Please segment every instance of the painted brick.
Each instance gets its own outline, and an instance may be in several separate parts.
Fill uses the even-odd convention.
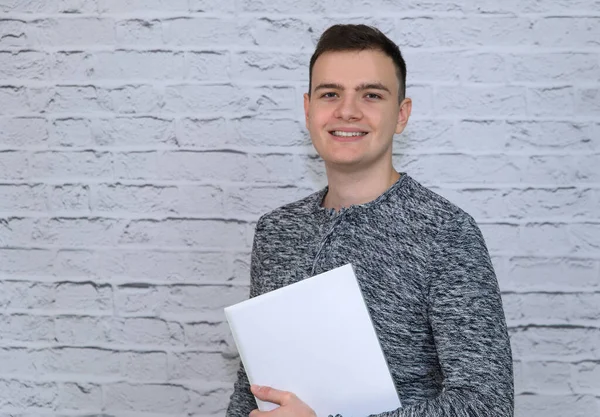
[[[17,180],[25,178],[28,174],[28,157],[25,152],[11,151],[0,151],[0,178],[7,180]]]
[[[106,185],[102,184],[94,187],[93,210],[100,212],[125,212],[150,213],[169,213],[175,212],[174,202],[176,203],[178,192],[176,186],[153,186],[149,185],[145,186],[113,184]]]
[[[39,341],[50,342],[55,340],[56,334],[54,326],[54,320],[52,317],[36,316],[21,314],[5,315],[0,315],[0,330],[3,336],[3,343],[20,342],[41,342]]]
[[[227,52],[207,51],[191,51],[186,54],[186,59],[187,71],[186,78],[199,81],[205,81],[209,80],[216,81],[220,80],[225,81],[229,79],[230,71],[230,56]]]
[[[523,226],[520,231],[520,235],[518,241],[518,247],[523,254],[534,254],[538,255],[545,254],[549,251],[561,254],[570,254],[573,250],[571,243],[571,235],[568,224],[558,223],[546,222],[548,223],[530,223]],[[542,245],[538,242],[545,242]],[[543,240],[538,240],[543,237]]]
[[[13,78],[28,79],[43,79],[48,77],[49,73],[49,68],[47,55],[43,52],[31,51],[17,51],[15,52],[0,52],[0,77],[9,79]]]
[[[92,130],[95,143],[104,146],[142,146],[146,147],[150,146],[173,145],[177,143],[174,132],[174,124],[172,119],[166,119],[154,117],[119,117],[112,119],[99,119],[93,123]]]
[[[36,224],[34,220],[29,218],[9,217],[10,218],[5,218],[0,221],[0,245],[4,246],[21,245],[25,246],[30,243],[34,235],[34,231]]]
[[[22,376],[34,376],[38,374],[39,366],[44,363],[47,359],[45,352],[38,350],[32,350],[25,348],[20,348],[11,347],[0,349],[0,374],[6,377],[12,374]]]
[[[88,410],[94,412],[100,412],[102,405],[102,387],[96,384],[67,382],[69,383],[60,384],[58,390],[57,409],[62,410],[70,410],[82,412]]]
[[[402,47],[423,47],[427,48],[440,47],[461,47],[484,46],[489,47],[493,46],[500,47],[512,45],[532,45],[534,32],[530,26],[530,20],[524,17],[497,16],[475,16],[473,17],[406,17],[399,19],[393,38]]]
[[[597,200],[596,189],[582,189],[571,187],[561,187],[545,189],[532,188],[520,189],[488,189],[482,187],[459,189],[451,188],[439,188],[435,187],[434,190],[454,203],[463,208],[477,219],[502,218],[516,218],[520,219],[552,217],[588,218],[596,216],[593,209]]]
[[[5,12],[30,13],[92,13],[97,11],[95,0],[64,0],[60,1],[48,0],[13,0],[0,5],[0,10]]]
[[[532,30],[533,37],[538,45],[549,47],[560,47],[581,46],[597,47],[600,43],[598,35],[600,35],[600,22],[595,18],[587,16],[583,17],[553,16],[540,19],[534,22]]]
[[[530,121],[508,121],[506,124],[506,147],[517,150],[534,149],[552,149],[559,150],[567,147],[571,150],[596,150],[600,148],[600,143],[594,139],[600,132],[600,124],[576,122]]]
[[[249,180],[259,182],[265,182],[289,184],[301,182],[305,179],[306,174],[306,170],[302,165],[302,161],[297,155],[281,154],[267,154],[265,155],[251,155],[248,162]]]
[[[193,380],[218,381],[223,381],[230,380],[237,373],[238,367],[238,361],[224,358],[222,354],[218,353],[192,352],[186,352],[184,353],[175,353],[169,359],[169,369],[170,379],[178,381]]]
[[[574,112],[574,90],[570,87],[553,87],[551,88],[539,88],[529,89],[528,94],[528,114],[535,116],[557,116],[561,117],[567,115],[572,115]]]
[[[112,320],[109,339],[115,343],[126,344],[143,345],[154,346],[162,346],[183,345],[184,339],[184,333],[183,328],[180,324],[159,319],[151,318],[125,318]]]
[[[417,119],[411,121],[406,127],[404,131],[401,135],[396,135],[394,142],[394,152],[410,150],[450,149],[458,148],[456,135],[453,133],[454,123],[449,121],[430,119]]]
[[[89,212],[90,208],[89,197],[90,192],[88,186],[66,184],[58,186],[48,187],[47,209],[51,212],[62,211],[67,211],[85,213]]]
[[[509,77],[509,71],[506,56],[496,53],[469,53],[464,55],[461,59],[464,68],[463,72],[465,81],[475,83],[506,83]]]
[[[52,306],[58,309],[63,309],[87,311],[112,311],[112,288],[107,285],[100,285],[90,282],[61,282],[54,285],[52,292],[54,296]]]
[[[435,107],[437,115],[466,115],[482,117],[483,116],[519,116],[526,113],[527,108],[526,95],[525,89],[520,87],[509,87],[438,87],[435,99]]]
[[[8,86],[2,85],[4,86],[0,86],[0,115],[23,113],[30,110],[29,100],[27,96],[27,92],[24,87]]]
[[[118,219],[90,218],[59,218],[47,218],[41,219],[35,224],[31,237],[31,243],[46,244],[74,247],[79,247],[87,245],[114,245],[119,241],[119,237],[123,234],[126,226],[126,221]]]
[[[542,393],[569,394],[574,392],[578,394],[592,394],[596,393],[600,387],[600,367],[597,363],[591,362],[585,362],[573,364],[561,362],[524,362],[522,366],[524,370],[524,374],[527,385],[523,388],[531,392]]]
[[[201,322],[191,322],[183,324],[186,345],[195,348],[218,349],[223,348],[223,344],[232,347],[234,344],[228,324],[225,321],[217,322],[199,321]]]
[[[135,411],[140,412],[162,413],[171,415],[184,413],[185,405],[188,400],[189,394],[185,388],[177,385],[167,384],[139,384],[117,383],[104,386],[104,398],[106,411],[119,413]]]
[[[0,47],[26,47],[32,44],[34,39],[33,30],[29,29],[26,22],[22,20],[12,19],[2,19],[0,27]],[[4,5],[0,5],[0,7],[4,7]]]
[[[281,80],[292,81],[303,81],[308,79],[308,65],[310,58],[310,54],[290,54],[266,52],[245,51],[233,55],[232,74],[234,79],[272,80],[279,81]]]
[[[165,304],[165,300],[168,295],[166,288],[142,284],[137,285],[119,286],[115,294],[115,311],[119,313],[132,313],[146,315],[155,315],[161,312],[161,307]]]
[[[36,103],[31,105],[33,110],[55,113],[63,113],[100,112],[109,110],[111,108],[102,99],[102,90],[94,86],[89,85],[85,86],[67,85],[59,85],[46,91],[38,90],[33,90],[31,93],[35,95]]]
[[[234,12],[236,8],[236,0],[224,0],[217,2],[210,0],[189,0],[189,8],[191,12],[205,12],[209,13],[214,12]]]
[[[0,250],[0,272],[7,278],[12,275],[16,276],[23,275],[43,275],[47,273],[55,255],[52,251],[48,250],[28,248],[18,249],[14,249],[3,247]]]
[[[182,52],[160,51],[140,51],[119,50],[112,52],[102,52],[97,54],[95,58],[96,62],[96,66],[93,75],[94,79],[128,80],[132,79],[137,80],[142,79],[146,80],[179,79],[183,78],[185,69],[184,55]]]
[[[225,145],[231,145],[240,143],[231,131],[230,126],[233,125],[221,117],[216,117],[212,118],[184,118],[176,121],[176,133],[177,143],[183,147],[217,147]]]
[[[69,82],[89,80],[94,78],[96,69],[98,65],[96,55],[87,52],[79,51],[59,51],[53,54],[51,72],[53,79],[63,82]]]
[[[263,48],[289,48],[293,45],[294,49],[306,50],[311,53],[321,32],[325,25],[325,22],[316,20],[307,21],[297,18],[273,18],[261,17],[257,19],[253,18],[240,22],[239,35],[239,42],[243,46],[259,46]]]
[[[247,287],[238,286],[194,285],[180,285],[169,287],[155,286],[147,284],[138,286],[132,285],[124,285],[119,287],[115,296],[115,307],[117,311],[140,314],[155,314],[159,312],[178,314],[197,314],[217,312],[222,315],[222,308],[235,304],[247,298],[248,292]]]
[[[164,153],[160,159],[162,170],[160,174],[161,178],[177,180],[185,179],[189,180],[212,181],[235,181],[245,177],[247,162],[247,155],[239,152],[197,152],[170,152]]]
[[[119,45],[124,45],[129,46],[134,45],[138,46],[143,45],[160,45],[163,39],[162,24],[160,20],[130,19],[116,22],[116,43]]]
[[[46,208],[45,203],[45,186],[38,184],[22,184],[18,185],[8,184],[0,184],[0,212],[10,212],[15,213],[20,210],[27,211],[42,211]]]
[[[149,282],[153,281],[187,283],[224,282],[232,278],[227,258],[220,252],[180,251],[168,251],[164,248],[160,250],[113,250],[109,249],[100,251],[84,250],[59,250],[55,256],[51,267],[46,270],[53,275],[63,277],[92,277],[100,279],[129,280],[133,282]]]
[[[600,318],[600,293],[584,294],[553,294],[504,294],[503,301],[509,325],[516,324],[522,324],[524,325],[536,323],[561,324],[577,324],[598,321]]]
[[[465,10],[465,1],[459,0],[425,0],[423,1],[419,0],[412,2],[398,3],[393,0],[350,0],[351,7],[346,3],[340,4],[337,9],[331,11],[336,11],[351,10],[357,12],[373,12],[374,9],[380,12],[392,14],[400,13],[409,11],[426,12],[460,12]]]
[[[407,87],[406,96],[412,99],[413,103],[413,109],[415,113],[421,116],[427,116],[431,115],[434,109],[433,100],[433,90],[431,86],[427,85],[419,85],[407,83]]]
[[[100,17],[82,17],[80,18],[67,18],[45,19],[34,22],[35,33],[36,35],[35,44],[41,46],[58,46],[62,47],[85,46],[114,45],[115,39],[114,20]]]
[[[569,231],[572,246],[574,251],[578,253],[597,253],[600,249],[600,222],[594,223],[591,222],[587,223],[572,224]]]
[[[234,133],[229,141],[234,144],[253,146],[307,146],[311,143],[304,125],[300,123],[297,119],[269,119],[261,117],[249,116],[234,119],[232,125]]]
[[[410,64],[410,69],[407,75],[408,80],[415,83],[440,82],[458,82],[462,71],[460,65],[456,64],[457,54],[450,52],[436,52],[422,51],[418,49],[409,49],[401,52],[406,62]]]
[[[583,357],[596,360],[600,355],[600,333],[597,328],[557,327],[533,327],[511,331],[511,341],[512,350],[514,359],[525,359],[534,357],[541,358],[547,358],[569,360],[567,359],[576,360]]]
[[[592,88],[588,89],[583,89],[577,92],[575,96],[575,108],[577,112],[584,115],[595,116],[600,115],[600,106],[598,103],[600,100],[600,89],[596,88]]]
[[[45,119],[37,117],[19,117],[15,118],[9,117],[0,117],[0,125],[2,128],[0,131],[0,144],[4,147],[15,148],[27,146],[37,146],[45,144],[48,139],[48,132]]]
[[[72,152],[43,151],[32,153],[30,163],[30,177],[48,179],[68,179],[85,177],[92,178],[112,177],[111,155],[106,152],[96,152],[92,151]]]
[[[584,53],[539,53],[537,54],[527,54],[511,55],[508,59],[511,70],[511,79],[515,81],[526,82],[559,82],[570,83],[579,81],[584,82],[596,82],[600,80],[600,63],[596,54]]]
[[[222,309],[229,306],[247,299],[248,293],[248,288],[244,286],[205,285],[207,286],[174,286],[170,288],[169,295],[166,299],[164,311],[171,313],[181,313],[216,312],[222,315],[223,313]]]
[[[157,352],[126,352],[121,354],[119,368],[121,369],[120,373],[128,379],[145,382],[152,381],[166,381],[168,377],[168,358],[165,352],[155,351]]]
[[[70,346],[80,346],[101,345],[107,342],[110,325],[105,319],[97,317],[75,316],[59,316],[55,318],[55,339],[57,343]]]
[[[594,396],[576,395],[539,395],[523,394],[515,397],[515,417],[525,417],[535,415],[543,415],[547,417],[557,417],[567,415],[574,417],[587,417],[597,415],[600,411],[600,406],[597,400]]]
[[[580,0],[509,0],[499,3],[493,0],[468,0],[469,10],[485,13],[550,13],[567,14],[577,12],[588,12],[597,10],[598,1]]]
[[[91,121],[87,119],[67,117],[68,118],[58,118],[48,123],[48,146],[73,147],[90,147],[94,145],[94,139],[92,135],[91,125]]]
[[[189,394],[192,396],[190,407],[198,416],[206,414],[211,415],[217,414],[222,416],[225,412],[232,392],[232,389],[214,388],[216,389],[204,389],[196,395]]]
[[[200,18],[190,17],[163,19],[163,32],[164,40],[167,45],[184,46],[192,46],[195,48],[200,48],[213,47],[217,44],[221,48],[238,42],[236,26],[237,26],[237,20],[232,18],[222,18],[204,17]]]
[[[316,14],[326,12],[326,4],[317,0],[304,0],[300,1],[288,0],[284,0],[274,3],[264,0],[253,1],[251,0],[241,0],[239,3],[242,12],[261,13],[270,13],[293,14],[298,13],[303,14],[307,13]]]
[[[163,99],[160,92],[151,85],[126,85],[126,86],[102,90],[101,93],[101,102],[103,107],[116,113],[149,113],[159,111],[163,105]]]
[[[43,409],[52,410],[56,406],[58,395],[58,387],[56,383],[33,382],[28,381],[0,380],[0,407],[7,408],[13,407],[19,409]]]
[[[98,8],[100,12],[111,13],[137,13],[155,9],[166,12],[181,11],[187,11],[188,9],[186,0],[97,0],[98,4]]]
[[[301,199],[312,193],[313,189],[292,186],[284,187],[279,187],[268,186],[264,187],[246,187],[229,190],[226,201],[227,213],[235,216],[243,213],[252,214],[259,216],[285,204]]]
[[[530,258],[520,256],[509,259],[508,273],[502,277],[503,288],[507,290],[526,291],[562,291],[572,289],[594,289],[600,285],[598,278],[598,262],[591,260],[581,260],[555,257],[549,258],[542,257]]]

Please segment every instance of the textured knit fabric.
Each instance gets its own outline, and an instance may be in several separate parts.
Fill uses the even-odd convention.
[[[262,216],[256,227],[251,263],[251,297],[264,293],[349,263],[353,265],[403,407],[378,415],[382,417],[504,417],[513,415],[513,382],[511,350],[498,285],[484,240],[472,217],[443,198],[422,186],[405,173],[398,181],[374,201],[346,208],[337,213],[320,206],[328,188]],[[245,417],[257,406],[241,365],[227,412],[229,417]]]

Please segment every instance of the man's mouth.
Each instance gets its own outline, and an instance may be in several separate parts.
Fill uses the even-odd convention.
[[[364,136],[369,132],[358,132],[360,131],[354,132],[336,131],[332,131],[329,133],[333,135],[333,136],[342,137],[355,137]]]

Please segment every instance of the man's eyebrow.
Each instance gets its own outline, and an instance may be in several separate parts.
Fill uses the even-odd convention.
[[[356,87],[356,91],[369,90],[380,90],[385,91],[391,94],[391,92],[389,88],[388,88],[383,84],[379,82],[374,82],[376,83],[363,83]]]
[[[364,83],[358,85],[355,89],[355,91],[372,90],[380,90],[385,91],[391,94],[390,89],[383,84],[379,82],[370,82]],[[334,83],[323,83],[318,85],[314,88],[314,92],[322,89],[326,89],[345,90],[344,86],[340,84]]]
[[[344,90],[344,88],[341,84],[333,83],[323,83],[318,85],[314,88],[314,92],[315,91],[322,89],[331,89]]]

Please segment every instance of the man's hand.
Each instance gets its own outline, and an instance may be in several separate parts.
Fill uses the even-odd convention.
[[[257,409],[252,411],[249,416],[252,417],[316,417],[315,413],[310,407],[300,400],[297,396],[290,392],[282,391],[269,387],[253,385],[251,387],[252,393],[260,400],[278,404],[281,406],[274,410],[266,412],[262,412]]]

